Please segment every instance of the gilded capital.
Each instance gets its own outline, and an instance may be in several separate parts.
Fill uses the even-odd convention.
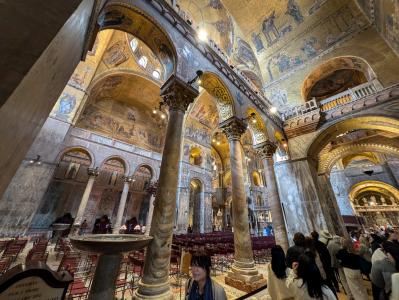
[[[220,124],[220,127],[229,140],[239,140],[242,134],[244,134],[247,128],[247,125],[240,119],[236,117],[232,117],[224,121]]]
[[[190,85],[176,77],[175,75],[171,75],[164,85],[161,88],[161,96],[164,102],[168,105],[170,110],[179,110],[185,112],[189,106],[199,94],[198,90],[197,90]]]
[[[99,171],[98,168],[88,168],[87,171],[89,176],[97,177],[99,175]]]
[[[275,143],[269,140],[266,141],[256,146],[255,145],[255,149],[262,159],[268,158],[272,158],[273,154],[276,152],[277,146]]]

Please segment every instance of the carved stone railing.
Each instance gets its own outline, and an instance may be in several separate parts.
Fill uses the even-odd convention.
[[[355,211],[360,212],[379,212],[383,211],[386,212],[395,211],[399,211],[399,205],[378,205],[366,206],[354,205],[354,207]]]
[[[375,86],[373,82],[368,82],[363,84],[362,84],[351,89],[345,91],[323,100],[319,103],[321,112],[328,111],[337,107],[357,100],[368,96],[373,94],[381,90]]]
[[[316,100],[314,99],[311,100],[303,104],[289,108],[282,114],[284,120],[286,120],[300,116],[312,111],[318,109],[318,104]]]
[[[321,122],[325,123],[337,118],[372,107],[379,104],[399,97],[399,84],[394,85],[384,89],[381,88],[377,81],[366,83],[358,86],[328,98],[323,100],[318,103],[314,99],[304,104],[292,108],[284,114],[284,130],[288,138],[290,138],[314,131]]]

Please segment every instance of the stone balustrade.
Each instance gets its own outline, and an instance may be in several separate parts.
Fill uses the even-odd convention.
[[[399,205],[378,205],[366,206],[354,205],[355,210],[358,212],[384,212],[399,211]]]
[[[330,97],[321,101],[319,105],[322,112],[328,111],[337,107],[357,100],[368,96],[373,94],[379,91],[373,82],[367,82],[365,83]]]
[[[334,119],[380,104],[398,97],[399,93],[399,84],[394,85],[383,89],[376,81],[366,83],[347,90],[343,92],[323,100],[318,103],[313,99],[301,105],[291,108],[284,113],[284,129],[288,138],[315,131],[320,122],[328,122]]]

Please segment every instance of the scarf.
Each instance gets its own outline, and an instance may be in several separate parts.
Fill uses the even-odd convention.
[[[213,297],[212,286],[212,282],[210,278],[211,277],[208,277],[205,284],[204,288],[203,299],[206,300],[214,300]],[[196,300],[200,299],[199,291],[199,287],[197,282],[195,281],[193,281],[190,291],[188,300]]]

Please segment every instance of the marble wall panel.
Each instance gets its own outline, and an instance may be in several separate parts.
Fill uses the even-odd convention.
[[[52,174],[54,170],[54,166],[46,164],[39,165],[31,165],[27,162],[24,162],[19,168],[12,181],[6,190],[0,202],[0,236],[12,236],[23,235],[27,230],[31,221],[46,190]]]
[[[293,235],[297,232],[301,232],[305,234],[309,234],[314,230],[327,229],[326,222],[320,204],[314,181],[307,160],[302,160],[293,162],[292,161],[276,164],[275,169],[276,177],[279,189],[279,194],[283,207],[289,241],[292,242]]]

